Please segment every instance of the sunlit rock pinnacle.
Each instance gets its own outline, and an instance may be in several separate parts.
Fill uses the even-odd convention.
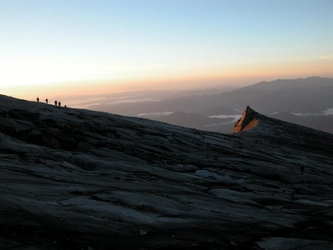
[[[248,106],[247,106],[245,110],[244,110],[241,118],[235,124],[233,132],[235,133],[244,131],[249,130],[253,128],[258,125],[259,120],[261,116],[261,115],[252,109]]]

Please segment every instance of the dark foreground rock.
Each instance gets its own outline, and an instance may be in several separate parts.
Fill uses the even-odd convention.
[[[333,249],[333,135],[268,118],[255,112],[248,107],[237,124],[239,133],[228,135],[206,132],[174,126],[138,118],[125,117],[92,111],[57,107],[40,103],[33,103],[0,95],[0,249],[255,249]]]

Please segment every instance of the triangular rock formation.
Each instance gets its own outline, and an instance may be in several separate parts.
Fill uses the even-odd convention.
[[[233,132],[235,133],[245,131],[253,128],[258,125],[259,119],[263,116],[261,115],[252,109],[248,106],[247,106],[242,115],[240,119],[235,124]]]

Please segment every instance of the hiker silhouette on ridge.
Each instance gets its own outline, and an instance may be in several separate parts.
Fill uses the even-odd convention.
[[[37,102],[39,102],[39,97],[36,98]]]
[[[48,103],[48,99],[46,97],[45,101],[47,105]]]
[[[61,106],[61,102],[59,100],[58,105],[60,108]]]
[[[57,105],[57,101],[56,99],[54,103],[55,105],[56,107]]]

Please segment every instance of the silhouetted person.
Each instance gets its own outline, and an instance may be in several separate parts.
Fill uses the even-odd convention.
[[[48,99],[47,99],[45,101],[48,105]]]
[[[67,108],[66,104],[64,107]]]
[[[55,105],[56,107],[57,105],[57,101],[56,99],[54,103]]]
[[[304,167],[305,166],[301,165],[300,169],[301,171],[302,176],[304,172]]]
[[[60,108],[61,106],[61,102],[59,100],[58,105]]]
[[[37,102],[39,102],[39,97],[36,98]]]

